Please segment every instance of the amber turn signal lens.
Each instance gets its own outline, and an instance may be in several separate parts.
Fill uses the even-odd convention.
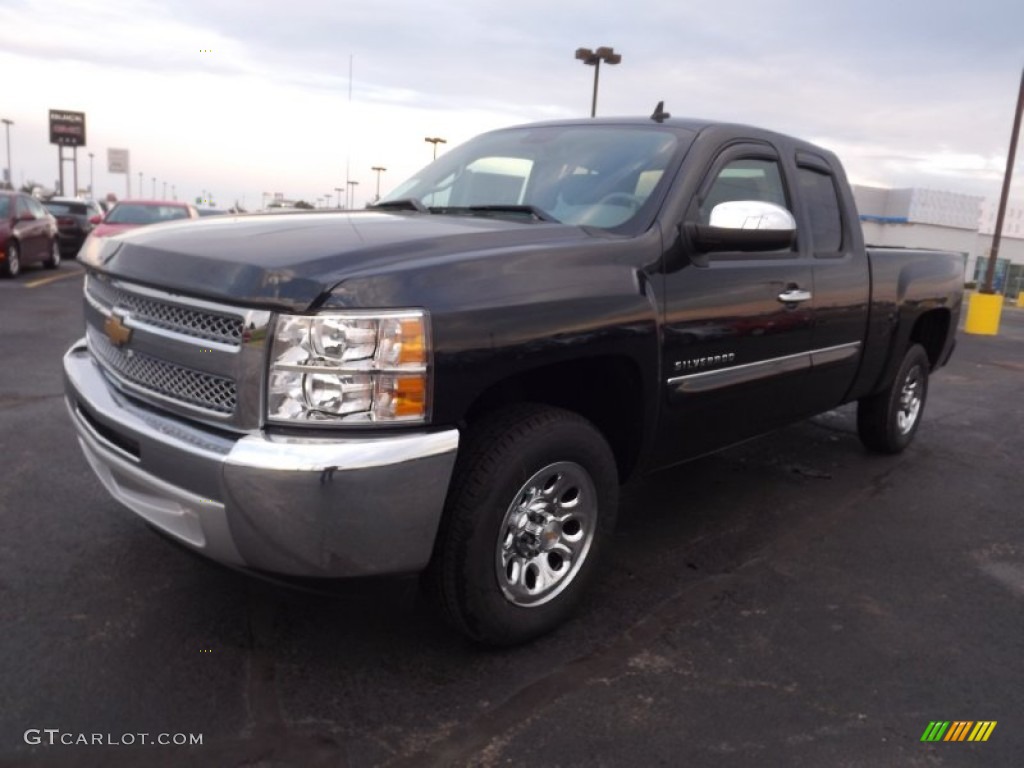
[[[398,376],[395,380],[393,399],[394,417],[422,417],[425,413],[425,405],[426,395],[425,378],[421,376]]]
[[[398,361],[399,364],[424,364],[426,360],[426,346],[424,322],[422,317],[402,319],[400,323],[401,345]]]

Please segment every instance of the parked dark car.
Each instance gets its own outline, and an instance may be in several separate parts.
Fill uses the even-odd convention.
[[[868,450],[895,455],[910,445],[923,418],[931,375],[953,352],[963,296],[960,254],[865,245],[852,193],[837,156],[808,142],[748,126],[666,118],[658,109],[650,119],[592,119],[523,126],[488,133],[446,153],[369,210],[246,216],[141,229],[107,241],[94,238],[83,248],[85,335],[64,357],[67,405],[88,462],[110,494],[169,537],[222,563],[263,574],[330,579],[424,572],[424,584],[455,627],[480,643],[503,646],[537,637],[565,620],[595,580],[615,588],[605,566],[622,482],[718,450],[848,402],[858,402],[857,432]],[[915,460],[943,469],[942,458],[923,451]],[[901,464],[888,468],[897,483]]]
[[[90,219],[96,216],[103,216],[104,212],[96,201],[63,198],[51,198],[42,204],[57,220],[60,250],[63,258],[74,258],[94,226]]]
[[[56,219],[37,200],[26,194],[0,190],[0,274],[6,277],[16,277],[25,264],[41,263],[48,268],[54,269],[59,266],[61,259]]]

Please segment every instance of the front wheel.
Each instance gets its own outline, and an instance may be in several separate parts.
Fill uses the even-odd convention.
[[[913,439],[921,420],[927,395],[930,361],[922,345],[913,345],[907,351],[892,383],[885,389],[858,402],[857,420],[858,434],[865,447],[876,452],[893,454],[901,452]]]
[[[524,642],[547,632],[565,620],[578,603],[594,575],[613,528],[618,497],[617,471],[614,457],[605,439],[591,423],[570,411],[529,405],[511,408],[492,416],[471,432],[458,463],[428,578],[451,623],[475,641],[492,646],[506,646]]]

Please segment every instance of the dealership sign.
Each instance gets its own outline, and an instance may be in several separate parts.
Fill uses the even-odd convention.
[[[108,148],[107,152],[108,156],[108,172],[113,173],[127,173],[130,171],[129,150],[125,149],[120,149]]]
[[[85,113],[62,110],[51,110],[49,112],[50,136],[50,143],[65,146],[77,147],[86,145]]]

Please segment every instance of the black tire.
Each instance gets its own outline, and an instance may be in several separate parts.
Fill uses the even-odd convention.
[[[509,646],[525,642],[553,630],[573,612],[592,579],[614,527],[618,498],[618,475],[614,457],[605,439],[590,422],[571,412],[545,406],[519,405],[499,411],[472,429],[460,451],[433,558],[426,575],[428,585],[452,625],[478,643],[490,646]]]
[[[21,270],[20,251],[17,241],[12,238],[8,242],[6,256],[3,265],[3,275],[12,278],[17,277]]]
[[[912,441],[921,422],[927,396],[930,361],[922,345],[912,345],[907,351],[891,384],[884,390],[859,401],[857,415],[858,435],[866,448],[879,453],[895,454],[904,450]]]
[[[54,239],[51,243],[50,249],[51,257],[43,262],[44,267],[51,269],[55,269],[59,268],[61,261],[61,255],[58,240]]]

